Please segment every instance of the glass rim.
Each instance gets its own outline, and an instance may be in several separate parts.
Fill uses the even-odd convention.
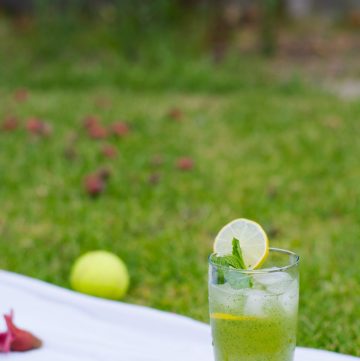
[[[276,252],[284,254],[289,256],[293,256],[294,257],[294,261],[284,266],[275,268],[263,269],[238,269],[227,266],[215,264],[211,259],[211,257],[216,254],[214,253],[210,254],[208,261],[210,265],[219,269],[226,270],[230,270],[234,272],[238,272],[242,274],[265,274],[279,272],[283,272],[288,270],[298,265],[300,260],[300,256],[295,253],[291,251],[279,248],[270,247],[269,250],[271,252]]]

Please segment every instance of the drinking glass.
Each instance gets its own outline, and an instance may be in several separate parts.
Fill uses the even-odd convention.
[[[299,274],[298,270],[299,258],[295,253],[285,250],[270,247],[269,255],[262,269],[252,270],[242,270],[216,264],[212,262],[212,254],[209,258],[209,305],[214,353],[216,361],[292,361],[296,344],[296,337],[299,291]]]

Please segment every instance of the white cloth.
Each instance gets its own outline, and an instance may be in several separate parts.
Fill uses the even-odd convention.
[[[23,276],[0,270],[0,314],[7,312],[12,308],[15,312],[15,323],[20,327],[29,330],[44,340],[44,348],[25,353],[0,354],[0,359],[11,361],[140,361],[213,361],[210,330],[208,325],[182,316],[124,303],[109,301],[76,293],[65,289]],[[309,349],[297,348],[296,361],[360,361],[358,358]],[[0,330],[5,328],[4,323],[0,320]]]

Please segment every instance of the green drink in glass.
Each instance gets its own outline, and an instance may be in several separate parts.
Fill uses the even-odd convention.
[[[264,263],[261,268],[249,269],[245,267],[236,267],[235,258],[229,258],[225,261],[218,261],[227,257],[220,257],[216,254],[211,255],[209,259],[209,300],[210,318],[215,358],[216,361],[292,361],[296,344],[296,336],[299,290],[299,282],[298,269],[299,257],[294,253],[280,249],[270,248],[265,257]],[[246,264],[246,253],[241,256]],[[242,236],[238,236],[240,248]]]

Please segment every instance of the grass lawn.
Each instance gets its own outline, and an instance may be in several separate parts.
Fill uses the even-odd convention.
[[[244,85],[233,86],[232,73],[226,73],[230,86],[217,87],[216,73],[206,70],[201,76],[209,82],[209,91],[200,87],[157,87],[153,92],[151,81],[141,90],[141,73],[135,86],[121,86],[112,82],[77,86],[59,82],[61,86],[40,86],[39,78],[25,79],[29,85],[29,98],[24,102],[15,101],[13,91],[22,81],[13,74],[0,87],[0,120],[11,113],[21,120],[20,129],[10,132],[0,132],[0,267],[68,287],[69,270],[74,259],[84,251],[102,248],[118,253],[128,264],[133,284],[125,301],[172,311],[207,322],[207,259],[216,232],[227,222],[239,216],[255,219],[268,230],[272,246],[288,248],[301,254],[301,298],[299,328],[299,345],[326,349],[360,356],[360,255],[359,248],[360,226],[360,169],[358,165],[360,121],[360,103],[344,101],[305,86],[289,85],[276,80],[253,85],[248,74]],[[122,139],[91,140],[83,127],[83,118],[90,114],[98,115],[106,125],[123,118],[131,124],[131,133]],[[102,166],[108,166],[112,172],[107,189],[98,199],[91,199],[83,189],[84,177]],[[30,136],[24,129],[26,119],[33,116],[48,120],[54,131],[48,138]],[[191,171],[180,171],[175,167],[178,157],[191,157],[196,164]],[[117,158],[107,160],[100,152],[105,143],[113,144],[118,150]],[[165,116],[174,105],[184,113],[179,122]],[[72,141],[76,158],[66,159],[64,152]],[[131,75],[126,84],[134,84]],[[247,74],[252,65],[241,71]]]

